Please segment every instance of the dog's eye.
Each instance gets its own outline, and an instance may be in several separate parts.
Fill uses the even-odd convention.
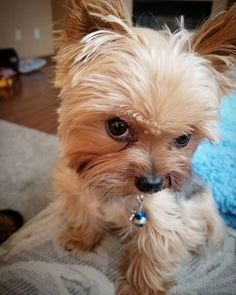
[[[108,119],[107,126],[107,130],[110,136],[116,139],[123,139],[127,138],[130,134],[129,133],[129,128],[127,123],[119,118],[114,118],[109,120]]]
[[[184,134],[186,135],[182,135],[175,139],[174,142],[176,146],[177,147],[179,148],[184,147],[189,143],[191,136],[191,134]]]

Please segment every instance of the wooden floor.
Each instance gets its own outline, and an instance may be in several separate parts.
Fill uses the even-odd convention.
[[[49,64],[39,71],[26,75],[21,75],[15,79],[15,86],[11,89],[0,89],[0,119],[6,120],[21,125],[39,130],[47,133],[56,134],[57,130],[57,115],[56,110],[59,104],[58,97],[57,99],[58,91],[53,86],[53,64]]]

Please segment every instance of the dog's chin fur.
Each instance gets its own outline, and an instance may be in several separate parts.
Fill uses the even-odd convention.
[[[223,241],[223,226],[214,204],[210,191],[206,187],[194,192],[186,198],[182,188],[192,181],[191,160],[193,154],[200,143],[206,139],[214,142],[218,139],[216,126],[221,98],[232,88],[233,83],[227,75],[236,55],[236,6],[207,22],[195,33],[190,33],[182,28],[177,33],[172,33],[167,29],[160,32],[142,28],[132,28],[121,1],[106,0],[78,1],[71,1],[67,20],[58,42],[56,85],[61,88],[61,105],[59,109],[59,135],[61,146],[61,158],[56,166],[54,180],[56,203],[59,209],[63,214],[69,226],[60,239],[61,244],[76,254],[93,249],[101,240],[111,225],[120,228],[127,238],[127,248],[129,258],[124,265],[123,273],[117,282],[117,294],[164,294],[173,280],[172,271],[191,252],[211,246],[216,249]],[[134,228],[129,220],[130,209],[136,208],[137,197],[140,193],[135,184],[136,178],[151,175],[163,176],[163,191],[152,194],[145,194],[144,207],[149,216],[148,223],[141,229]],[[129,135],[121,140],[111,136],[108,131],[107,122],[114,118],[120,118],[129,125]],[[175,139],[186,134],[192,134],[189,143],[183,147],[176,145]]]

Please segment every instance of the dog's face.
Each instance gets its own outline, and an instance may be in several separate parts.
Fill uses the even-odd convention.
[[[140,191],[154,193],[166,187],[171,187],[178,190],[191,177],[191,162],[192,156],[200,142],[206,138],[212,141],[216,139],[216,123],[218,116],[219,102],[223,92],[230,87],[230,82],[223,73],[228,68],[232,54],[223,58],[209,52],[202,55],[201,51],[207,50],[202,36],[213,25],[210,23],[194,36],[182,31],[174,35],[168,32],[157,32],[147,29],[132,29],[129,25],[120,1],[104,1],[95,4],[73,3],[74,14],[69,18],[67,26],[61,41],[61,48],[57,57],[58,64],[57,83],[62,89],[61,94],[62,102],[59,111],[59,135],[61,142],[63,155],[68,165],[76,171],[84,184],[92,189],[100,189],[104,196],[124,196],[136,194]],[[76,31],[75,26],[82,24],[80,31]],[[86,24],[83,19],[90,19]]]

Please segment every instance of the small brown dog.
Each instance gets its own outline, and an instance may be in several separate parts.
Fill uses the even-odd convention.
[[[70,0],[70,7],[65,27],[60,37],[58,44],[56,85],[60,87],[61,106],[59,110],[59,134],[62,155],[55,172],[56,203],[68,223],[68,229],[61,235],[60,244],[75,254],[91,250],[101,241],[106,231],[115,226],[126,236],[128,255],[124,264],[124,270],[116,285],[117,294],[165,294],[173,280],[172,271],[187,256],[194,251],[208,247],[218,248],[222,243],[224,227],[215,207],[210,190],[197,180],[191,170],[191,158],[198,145],[206,138],[213,142],[217,139],[216,123],[218,118],[220,99],[234,86],[227,74],[236,56],[236,6],[208,21],[195,33],[188,32],[182,28],[177,33],[172,33],[167,29],[163,31],[132,27],[121,0]]]

